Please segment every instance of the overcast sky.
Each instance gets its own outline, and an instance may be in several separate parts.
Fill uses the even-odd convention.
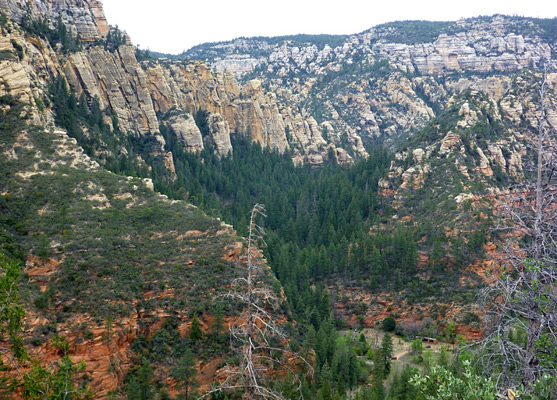
[[[454,20],[482,15],[500,14],[552,18],[557,16],[557,0],[459,0],[455,1],[437,0],[284,0],[276,1],[252,0],[103,0],[104,8],[109,23],[127,31],[134,43],[144,49],[169,53],[178,53],[200,43],[230,40],[242,36],[272,36],[298,34],[347,34],[358,33],[381,23],[402,20]]]

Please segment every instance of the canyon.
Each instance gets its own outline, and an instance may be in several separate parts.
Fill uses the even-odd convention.
[[[117,29],[108,25],[99,0],[0,0],[2,16],[0,43],[0,112],[5,133],[0,149],[7,178],[0,186],[3,204],[38,219],[29,232],[21,235],[11,215],[5,226],[29,251],[24,268],[27,317],[23,333],[32,347],[32,355],[51,365],[61,356],[47,339],[54,329],[69,340],[72,361],[85,361],[91,387],[101,399],[121,387],[128,373],[138,362],[134,343],[148,342],[166,326],[182,340],[190,335],[193,315],[199,314],[203,333],[209,336],[215,322],[212,299],[228,289],[245,257],[245,242],[228,223],[204,215],[198,207],[156,192],[156,186],[176,181],[175,155],[169,147],[169,138],[186,153],[214,152],[219,158],[235,157],[237,138],[244,138],[271,153],[286,154],[296,167],[350,166],[369,157],[373,148],[383,146],[394,154],[385,175],[378,182],[382,212],[380,225],[368,227],[370,238],[403,224],[412,227],[435,221],[447,242],[468,244],[472,234],[491,223],[498,199],[508,196],[509,186],[527,180],[532,169],[531,146],[538,125],[540,68],[545,62],[551,68],[546,78],[548,129],[557,130],[556,40],[538,20],[505,16],[484,17],[429,25],[409,21],[382,25],[354,35],[335,37],[246,38],[198,46],[177,57],[158,59],[135,47],[130,37],[115,45],[106,38]],[[376,327],[386,317],[395,313],[408,327],[431,315],[441,330],[450,321],[460,322],[456,332],[477,340],[482,333],[476,318],[483,313],[464,292],[458,303],[436,298],[446,294],[423,284],[429,291],[424,304],[416,304],[397,293],[376,292],[360,282],[335,278],[333,313],[349,327]],[[68,83],[68,92],[88,111],[98,106],[102,121],[112,136],[99,139],[90,150],[59,126],[50,85],[57,77]],[[25,29],[25,22],[42,20],[52,30],[61,22],[80,42],[80,50],[66,52],[59,43]],[[459,270],[457,279],[463,288],[484,285],[491,260],[476,260]],[[227,369],[224,355],[196,360],[203,391]],[[124,177],[107,171],[109,160],[123,161],[129,153],[132,163],[151,173],[151,177]],[[428,281],[434,256],[421,249],[416,274],[422,282]],[[269,265],[262,260],[268,285],[285,294]],[[155,368],[174,392],[177,386],[163,362]],[[488,234],[481,250],[495,256],[496,240]],[[239,314],[235,305],[228,304],[225,326],[233,323]],[[161,177],[154,176],[152,159],[163,159]],[[151,145],[138,155],[128,147],[131,142]],[[102,292],[108,283],[122,278],[121,287]],[[449,251],[443,261],[452,267],[457,257]],[[84,123],[84,138],[96,140]],[[100,318],[100,309],[112,316],[109,322]],[[49,299],[44,310],[37,306],[45,295]],[[72,201],[60,208],[47,194],[60,203]],[[325,207],[314,199],[311,208]],[[350,262],[351,243],[344,258]],[[108,223],[114,232],[103,230]]]

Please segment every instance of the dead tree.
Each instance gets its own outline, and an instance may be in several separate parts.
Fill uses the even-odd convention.
[[[227,376],[222,385],[214,390],[243,390],[243,398],[250,400],[260,398],[279,400],[284,400],[282,394],[271,389],[264,383],[270,372],[290,372],[297,383],[297,388],[301,395],[301,381],[297,368],[302,365],[306,371],[312,372],[312,367],[307,361],[294,352],[288,349],[288,339],[280,327],[276,311],[281,299],[274,293],[262,281],[268,273],[263,259],[257,247],[257,242],[263,238],[263,230],[257,223],[258,217],[265,217],[265,209],[263,205],[257,203],[252,209],[250,215],[249,231],[246,256],[244,262],[244,276],[235,279],[232,285],[233,289],[227,296],[244,304],[243,311],[234,324],[230,326],[232,345],[241,355],[242,359],[239,370],[230,368],[225,372]]]
[[[508,238],[498,269],[493,275],[492,285],[483,293],[490,307],[486,317],[487,327],[486,335],[482,343],[484,350],[482,360],[489,371],[496,373],[498,386],[502,388],[516,387],[521,383],[530,391],[535,381],[546,374],[554,377],[557,372],[557,181],[557,134],[552,126],[547,123],[547,68],[544,68],[543,80],[539,90],[540,107],[536,134],[530,141],[530,154],[534,155],[530,177],[523,183],[512,188],[499,213],[500,221],[496,229]],[[524,332],[525,342],[510,339],[518,332]]]

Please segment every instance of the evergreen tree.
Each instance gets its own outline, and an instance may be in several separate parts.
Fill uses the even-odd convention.
[[[211,332],[216,342],[221,343],[223,342],[223,338],[225,338],[224,331],[225,333],[224,320],[224,314],[221,307],[220,307],[215,310],[213,323],[211,327]]]
[[[384,376],[388,376],[391,369],[391,360],[393,356],[393,345],[391,336],[387,333],[385,333],[382,339],[381,348],[380,352],[382,356],[384,365]]]
[[[441,348],[437,362],[440,366],[447,367],[449,363],[449,357],[448,353],[447,346],[443,345]]]
[[[193,397],[197,397],[196,390],[199,386],[199,382],[197,380],[198,371],[196,367],[194,356],[190,349],[187,349],[183,355],[178,361],[177,365],[173,369],[171,374],[178,382],[178,387],[183,390],[183,399],[188,400]]]
[[[192,324],[189,336],[190,340],[194,341],[198,341],[202,339],[203,337],[202,329],[201,328],[201,324],[196,315],[193,316]]]
[[[456,335],[456,326],[454,322],[450,322],[445,328],[445,335],[449,342],[453,344],[453,346],[454,346]]]
[[[414,386],[410,382],[413,376],[416,374],[416,370],[409,366],[405,365],[400,375],[397,372],[393,377],[388,398],[395,400],[415,400],[420,398]]]
[[[396,321],[393,316],[389,316],[384,319],[382,324],[383,328],[386,332],[394,332],[396,328]]]
[[[142,363],[139,369],[138,369],[131,374],[126,387],[127,398],[130,400],[152,400],[154,395],[153,382],[155,378],[153,369],[148,360],[142,358]]]
[[[373,382],[371,392],[372,390],[372,394],[371,398],[374,400],[384,400],[385,398],[385,389],[382,380],[378,379],[374,379]]]
[[[385,390],[383,384],[383,380],[385,373],[384,359],[381,351],[378,348],[375,352],[373,361],[372,378],[372,388],[373,398],[379,400],[383,400],[385,396]]]
[[[317,398],[321,400],[331,400],[333,399],[333,395],[330,383],[327,379],[318,391]]]

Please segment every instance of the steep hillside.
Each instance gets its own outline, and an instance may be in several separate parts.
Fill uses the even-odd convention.
[[[528,70],[505,79],[508,90],[499,98],[474,90],[468,90],[452,98],[447,109],[407,140],[404,151],[397,153],[388,177],[380,183],[387,193],[392,190],[401,212],[409,215],[416,214],[416,209],[406,201],[410,198],[431,200],[440,205],[447,201],[458,204],[486,196],[504,193],[509,186],[530,178],[533,167],[531,139],[536,134],[537,116],[540,108],[538,91],[541,83],[541,76]],[[549,95],[547,99],[549,130],[557,129],[555,94],[557,74],[549,74],[546,83]],[[435,197],[435,193],[445,193],[445,198]],[[451,221],[450,213],[444,215]],[[429,196],[419,192],[429,192]],[[439,174],[441,168],[444,174]]]
[[[337,38],[322,37],[314,38],[297,37],[266,41],[262,38],[246,39],[194,48],[184,56],[207,58],[216,69],[233,71],[245,79],[259,78],[268,90],[277,93],[279,100],[292,102],[314,117],[327,132],[326,139],[336,144],[361,140],[367,147],[378,140],[392,144],[421,128],[432,118],[447,107],[447,103],[452,96],[470,88],[488,93],[498,100],[508,89],[506,76],[526,68],[540,65],[541,60],[554,58],[556,21],[499,16],[448,22],[407,21],[381,25],[347,38],[340,45]],[[242,57],[258,61],[238,72],[236,59]],[[221,60],[215,60],[213,54],[221,49]]]
[[[96,398],[104,398],[109,391],[122,388],[124,376],[142,359],[132,345],[140,338],[150,338],[162,328],[174,332],[177,347],[170,354],[160,353],[154,367],[161,385],[166,385],[170,375],[163,361],[189,346],[188,336],[193,316],[198,315],[208,339],[197,344],[195,355],[203,366],[218,357],[223,367],[227,350],[209,334],[215,310],[219,309],[225,319],[233,320],[239,309],[235,302],[218,300],[218,294],[226,292],[232,280],[242,274],[238,260],[242,255],[243,242],[229,225],[208,217],[195,207],[183,202],[173,201],[153,192],[150,180],[120,177],[104,170],[94,161],[90,159],[66,132],[53,127],[45,129],[30,123],[30,108],[5,96],[1,99],[3,132],[0,146],[2,178],[0,204],[1,252],[9,256],[26,259],[22,282],[22,296],[27,309],[25,335],[30,353],[44,363],[58,358],[58,352],[49,342],[56,334],[68,338],[72,358],[85,361]],[[203,381],[206,385],[214,379],[217,368],[212,366]]]
[[[313,119],[284,102],[277,102],[275,94],[265,92],[256,79],[241,87],[231,74],[214,73],[200,62],[180,63],[159,62],[153,59],[141,62],[137,61],[135,48],[125,45],[129,40],[107,26],[99,2],[89,2],[78,11],[73,10],[74,4],[49,6],[30,2],[26,7],[6,2],[0,5],[0,9],[20,23],[26,35],[36,36],[32,45],[22,39],[23,32],[17,27],[4,29],[7,41],[5,51],[11,50],[10,39],[21,41],[22,51],[21,62],[32,64],[34,70],[45,69],[62,74],[71,85],[78,98],[84,93],[86,103],[90,104],[97,98],[101,110],[115,118],[106,120],[109,125],[116,123],[123,134],[142,137],[151,136],[160,142],[159,125],[165,123],[171,126],[189,151],[198,151],[203,148],[205,141],[223,155],[231,151],[230,134],[246,135],[263,146],[283,152],[289,150],[296,161],[320,164],[328,156],[329,143],[322,138],[321,129]],[[208,137],[203,139],[192,118],[199,110],[208,113]],[[46,38],[53,47],[61,46],[66,55],[60,58],[41,59]],[[352,160],[345,151],[338,149],[339,156],[345,162]],[[66,46],[64,40],[75,37],[72,47]],[[117,155],[121,149],[110,149]],[[365,153],[360,144],[360,156]],[[68,20],[70,14],[74,19]]]
[[[2,129],[0,144],[0,254],[24,262],[20,284],[22,298],[27,314],[24,321],[24,337],[30,356],[51,369],[62,356],[51,340],[60,335],[68,340],[71,359],[86,362],[85,374],[80,375],[100,400],[111,392],[123,394],[139,368],[150,363],[154,372],[152,384],[161,390],[176,390],[176,380],[171,377],[176,360],[188,349],[192,349],[204,388],[216,380],[215,376],[233,364],[224,325],[236,320],[241,310],[239,302],[218,296],[229,291],[232,280],[243,275],[244,242],[229,225],[208,216],[194,206],[154,192],[151,179],[115,175],[104,168],[119,151],[133,157],[133,146],[127,149],[130,138],[153,137],[156,145],[145,155],[159,157],[164,141],[159,133],[156,115],[143,105],[149,94],[135,91],[144,77],[141,69],[126,71],[125,66],[137,66],[133,48],[122,46],[115,54],[93,45],[86,53],[55,51],[50,44],[60,43],[47,26],[39,26],[44,38],[24,31],[20,26],[2,15],[0,46],[0,125]],[[94,55],[107,57],[104,71],[124,85],[118,94],[89,86],[87,90],[96,91],[87,99],[66,86],[63,76],[74,77],[72,68]],[[276,288],[280,297],[280,286],[265,265],[263,283]],[[201,323],[201,338],[190,339],[193,320]],[[122,114],[106,111],[108,103],[121,105]],[[8,396],[2,384],[0,397]],[[24,364],[23,370],[31,369],[31,364]]]

